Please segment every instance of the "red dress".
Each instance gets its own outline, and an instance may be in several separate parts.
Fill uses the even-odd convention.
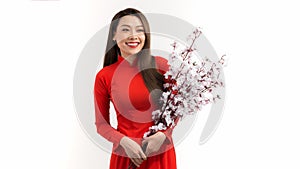
[[[143,135],[153,124],[151,117],[153,111],[155,107],[151,100],[148,90],[145,85],[141,74],[138,69],[137,62],[138,58],[136,58],[132,65],[122,57],[118,55],[118,61],[115,63],[106,67],[99,71],[96,77],[94,89],[96,122],[97,132],[109,141],[113,143],[113,148],[110,163],[110,169],[127,169],[130,163],[130,158],[127,157],[123,147],[119,143],[122,137],[126,136],[132,139],[141,145]],[[176,157],[172,139],[172,130],[168,130],[164,132],[167,137],[161,148],[161,153],[151,155],[142,163],[138,169],[176,169]],[[109,114],[110,100],[112,102],[116,111],[116,115],[118,123],[117,130],[110,125]],[[159,57],[155,57],[157,68],[163,74],[167,66],[167,61],[163,58]]]

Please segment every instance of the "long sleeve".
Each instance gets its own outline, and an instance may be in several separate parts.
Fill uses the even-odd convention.
[[[105,77],[105,73],[104,73],[100,71],[97,75],[96,78],[94,88],[95,111],[95,123],[97,128],[97,132],[106,139],[111,142],[116,144],[117,145],[119,144],[121,139],[124,135],[118,131],[110,125],[109,113],[110,103],[110,97],[109,93],[110,85],[109,80]]]

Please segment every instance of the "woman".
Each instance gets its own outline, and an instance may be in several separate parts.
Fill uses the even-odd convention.
[[[153,124],[151,117],[151,112],[159,107],[158,99],[163,88],[163,74],[167,68],[167,61],[160,57],[153,57],[150,53],[150,30],[148,22],[144,15],[139,10],[128,8],[117,13],[113,18],[110,26],[103,69],[99,71],[96,77],[94,89],[96,121],[97,132],[109,141],[113,143],[113,148],[110,163],[110,169],[126,169],[132,162],[137,168],[144,169],[176,169],[176,157],[171,135],[172,130],[157,133],[145,139],[142,139],[144,134]],[[117,114],[118,125],[117,130],[110,125],[109,114],[110,102],[112,102]],[[142,146],[146,147],[144,151]]]

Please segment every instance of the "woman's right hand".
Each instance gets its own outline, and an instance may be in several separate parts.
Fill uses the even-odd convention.
[[[147,159],[147,158],[142,149],[141,146],[131,139],[125,136],[120,140],[120,144],[124,149],[126,153],[133,163],[138,167],[140,167],[141,163],[145,160]]]

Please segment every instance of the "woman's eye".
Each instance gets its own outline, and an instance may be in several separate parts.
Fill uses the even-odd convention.
[[[127,32],[125,31],[129,31],[129,29],[125,28],[123,28],[122,31]]]
[[[144,32],[144,29],[138,29],[137,32]]]

